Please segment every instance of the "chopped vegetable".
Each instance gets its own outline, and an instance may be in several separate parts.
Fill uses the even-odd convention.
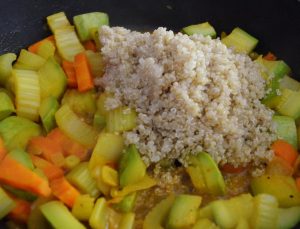
[[[300,206],[296,206],[298,207],[284,208],[280,208],[279,211],[277,224],[277,228],[280,229],[284,229],[293,228],[296,226],[300,219]]]
[[[114,169],[109,166],[104,165],[101,169],[101,178],[99,179],[102,179],[104,183],[110,186],[114,187],[118,186],[119,183],[118,178],[118,172]]]
[[[5,86],[6,82],[10,76],[12,71],[12,64],[17,58],[17,56],[13,53],[7,53],[0,56],[0,84]]]
[[[266,168],[265,174],[274,175],[278,175],[291,176],[294,172],[294,168],[287,161],[280,157],[276,156],[273,157],[273,158],[268,164]]]
[[[272,61],[276,61],[277,59],[277,58],[273,53],[269,52],[263,57],[265,60]]]
[[[287,88],[285,89],[289,89],[294,91],[298,91],[300,88],[300,82],[299,82],[296,80],[286,75],[285,75],[280,82],[280,89]]]
[[[65,60],[62,62],[62,66],[66,74],[67,78],[67,83],[68,87],[73,88],[77,88],[77,82],[76,75],[74,67],[74,64],[71,62]]]
[[[218,229],[217,225],[212,222],[211,220],[207,219],[199,219],[192,228],[193,229],[200,229],[204,228],[209,229]],[[238,227],[235,229],[239,229]]]
[[[47,220],[43,215],[40,209],[40,206],[44,204],[50,200],[46,198],[38,198],[37,200],[32,203],[31,210],[27,223],[27,225],[28,229],[51,229],[50,223]]]
[[[107,211],[107,207],[106,202],[104,198],[99,198],[96,202],[93,210],[89,219],[89,225],[94,229],[107,228],[107,215],[108,215]]]
[[[103,60],[100,52],[95,52],[88,50],[84,52],[85,53],[87,57],[92,75],[95,77],[101,77],[104,73],[105,69],[104,62]]]
[[[0,161],[6,156],[7,152],[4,142],[1,136],[0,139]]]
[[[127,213],[123,215],[119,223],[119,229],[132,229],[134,228],[134,224],[135,214],[133,213]]]
[[[223,164],[225,165],[221,166],[221,170],[222,172],[235,174],[240,173],[248,169],[246,168],[248,167],[239,166],[241,167],[234,167],[233,165],[226,163],[228,164]]]
[[[35,43],[28,47],[28,51],[33,53],[37,54],[38,51],[40,47],[45,41],[50,41],[55,47],[55,39],[53,35],[50,36],[42,40]]]
[[[274,142],[271,147],[274,152],[276,156],[280,157],[286,161],[287,161],[292,167],[295,162],[297,158],[298,154],[298,153],[294,148],[294,147],[287,142],[283,140],[278,140]]]
[[[4,92],[0,92],[0,121],[7,117],[12,113],[15,111],[14,105],[10,97]]]
[[[43,66],[46,60],[40,56],[36,54],[30,52],[24,49],[22,49],[16,63],[15,63],[13,67],[17,69],[30,70],[34,70],[34,71],[38,70],[41,66]]]
[[[86,194],[85,195],[81,195],[77,197],[75,202],[72,208],[72,213],[78,220],[87,221],[88,221],[92,213],[94,206],[95,199]]]
[[[16,205],[15,206],[11,211],[8,216],[11,219],[15,220],[19,222],[26,223],[28,220],[30,214],[31,208],[31,203],[25,200],[20,199],[13,197],[13,199]]]
[[[54,45],[53,41],[46,40],[44,41],[38,46],[36,54],[37,54],[45,59],[48,59],[50,57],[54,57],[56,49],[55,44]]]
[[[88,50],[95,52],[97,51],[97,48],[95,42],[91,40],[89,40],[83,43],[85,49]]]
[[[47,17],[47,21],[50,28],[53,33],[55,33],[56,30],[69,26],[70,26],[70,23],[66,16],[64,12],[58,12],[60,13],[56,13]]]
[[[80,162],[81,161],[79,157],[75,155],[70,155],[66,157],[64,161],[64,165],[63,167],[69,170],[70,170],[77,166]]]
[[[216,32],[214,28],[207,22],[206,22],[199,24],[195,25],[191,25],[183,28],[182,31],[184,33],[188,35],[198,34],[202,34],[204,36],[209,36],[213,38],[217,37],[216,36]]]
[[[59,104],[56,98],[52,96],[46,97],[48,98],[43,99],[39,108],[39,115],[41,119],[43,126],[47,133],[49,133],[55,126],[56,125],[55,120],[55,114],[56,112],[59,108]]]
[[[121,212],[126,213],[131,212],[133,210],[137,195],[137,193],[135,192],[132,193],[126,196],[118,203],[114,205],[114,208]]]
[[[275,108],[278,113],[282,115],[288,116],[294,119],[296,119],[300,117],[300,91],[294,91],[287,89],[282,89],[279,98],[278,102]]]
[[[78,85],[78,89],[80,92],[84,92],[94,88],[94,83],[92,74],[90,68],[89,63],[87,57],[83,51],[82,53],[80,53],[75,56],[74,67],[76,75],[77,85]]]
[[[300,178],[298,178],[300,177],[296,178],[296,185],[298,189],[299,193],[300,191]]]
[[[4,218],[16,205],[15,201],[10,197],[7,194],[0,186],[0,219]]]
[[[21,149],[15,149],[11,151],[8,154],[11,158],[17,161],[21,164],[27,168],[31,170],[34,170],[34,166],[29,154],[23,150]]]

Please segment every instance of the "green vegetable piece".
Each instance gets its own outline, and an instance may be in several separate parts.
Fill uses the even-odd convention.
[[[50,57],[54,57],[56,48],[55,47],[53,43],[51,41],[45,40],[45,42],[44,40],[40,46],[39,46],[37,50],[37,54],[45,59],[48,59]]]
[[[225,184],[224,179],[217,165],[210,155],[208,153],[202,152],[195,156],[191,156],[189,160],[190,162],[190,166],[197,167],[199,171],[202,175],[199,176],[199,179],[203,179],[203,178],[200,177],[204,177],[204,180],[206,187],[210,194],[217,195],[224,195],[226,192],[226,188]],[[198,184],[199,183],[204,182],[199,180]],[[192,178],[196,180],[196,177]]]
[[[53,34],[57,29],[65,28],[63,27],[69,26],[71,25],[64,12],[58,12],[60,13],[56,13],[47,17],[47,22]]]
[[[52,96],[58,99],[61,97],[65,90],[67,82],[67,79],[65,74],[63,70],[53,57],[49,57],[46,62],[39,70],[39,76],[41,91],[41,98],[44,99],[50,96]]]
[[[119,225],[119,229],[132,229],[134,228],[134,224],[135,214],[133,213],[127,213],[123,215],[120,221]]]
[[[297,207],[285,208],[280,208],[279,210],[279,214],[277,224],[277,228],[280,229],[287,229],[294,228],[300,221],[300,206],[295,206]]]
[[[15,202],[8,196],[4,190],[0,187],[0,219],[4,218],[15,206]]]
[[[107,14],[106,13],[98,12],[90,12],[92,13],[88,13],[75,16],[73,18],[74,23],[79,37],[81,41],[85,41],[93,39],[90,31],[93,29],[98,29],[100,26],[105,25],[109,25],[109,18]]]
[[[50,224],[47,220],[42,213],[40,209],[40,206],[48,202],[50,200],[45,198],[40,197],[34,202],[33,202],[27,223],[27,225],[28,229],[50,229],[52,228]]]
[[[115,109],[110,111],[109,111],[106,117],[106,128],[108,132],[120,132],[132,130],[134,127],[135,129],[136,123],[137,115],[135,111],[127,107],[119,107]]]
[[[251,189],[254,195],[258,195],[259,194],[264,193],[272,195],[277,198],[280,207],[291,207],[295,206],[300,205],[300,193],[297,189],[295,182],[295,180],[291,177],[287,176],[275,175],[262,175],[264,176],[257,177],[252,179],[251,184]]]
[[[133,210],[136,199],[137,193],[135,192],[133,193],[132,193],[124,197],[121,202],[120,202],[115,205],[114,206],[115,209],[122,212],[123,213],[127,213],[132,211]]]
[[[280,89],[285,88],[285,89],[289,89],[294,91],[298,91],[300,88],[300,82],[299,82],[296,80],[292,78],[287,75],[285,75],[280,82]]]
[[[250,224],[249,226],[248,220],[247,220],[243,218],[239,220],[235,229],[250,229]]]
[[[197,213],[197,219],[206,218],[210,220],[214,220],[213,219],[212,204],[209,204],[199,209]]]
[[[94,52],[90,50],[86,50],[85,53],[87,57],[88,61],[89,62],[92,74],[95,77],[101,77],[104,73],[105,69],[105,65],[102,57],[100,52]]]
[[[99,113],[101,115],[106,116],[108,114],[109,110],[106,109],[106,105],[105,105],[107,100],[111,98],[113,98],[113,96],[112,95],[105,92],[103,93],[101,93],[97,99],[96,104],[97,109],[97,113]]]
[[[254,198],[254,210],[250,220],[249,221],[251,225],[251,228],[256,229],[271,229],[276,228],[277,221],[279,212],[277,199],[271,195],[265,194],[260,194]]]
[[[69,182],[79,189],[82,193],[86,193],[93,197],[96,197],[100,195],[100,192],[97,187],[96,182],[92,176],[91,175],[88,168],[88,162],[82,162],[74,168],[68,173],[66,177]]]
[[[56,98],[52,96],[50,96],[41,101],[41,105],[39,109],[39,115],[40,115],[43,126],[47,133],[48,133],[56,126],[55,119],[55,114],[59,107],[59,104]]]
[[[72,208],[72,214],[79,220],[84,221],[88,221],[92,213],[94,206],[95,199],[86,194],[84,195],[80,195],[80,196],[76,198],[75,202]]]
[[[197,211],[201,203],[202,199],[200,196],[190,195],[185,195],[181,194],[183,195],[178,195],[175,199],[173,204],[170,210],[168,217],[167,216],[166,227],[168,229],[175,229],[188,228],[195,224],[196,221]]]
[[[98,129],[96,130],[101,130],[105,127],[106,123],[106,121],[105,117],[97,112],[96,112],[93,119],[93,124],[94,128]]]
[[[0,92],[0,120],[2,120],[7,117],[12,113],[15,111],[14,105],[10,97],[4,92]]]
[[[198,34],[202,34],[204,36],[209,36],[213,38],[217,37],[216,36],[216,32],[214,28],[208,23],[210,22],[205,22],[195,25],[191,25],[183,28],[182,31],[184,33],[188,35]]]
[[[17,56],[13,53],[7,53],[0,56],[0,84],[4,86],[6,83],[6,82],[10,76],[12,71],[12,64],[17,58]]]
[[[103,198],[99,198],[96,202],[96,203],[89,219],[89,225],[94,229],[104,229],[108,227],[107,216],[108,214],[106,200]]]
[[[210,191],[207,186],[206,183],[205,179],[204,174],[202,171],[202,166],[188,166],[186,169],[186,170],[189,175],[191,180],[194,187],[202,193],[209,193]]]
[[[241,195],[234,197],[228,200],[226,200],[226,204],[229,210],[234,213],[236,218],[239,219],[249,219],[253,212],[253,197],[250,195],[252,194],[241,194]]]
[[[120,182],[120,187],[123,188],[128,185],[134,184],[135,183],[139,181],[145,176],[146,172],[146,166],[141,158],[139,153],[135,145],[134,146],[133,144],[128,147],[123,155],[122,155],[119,166]]]
[[[77,166],[80,162],[81,161],[79,157],[75,155],[70,155],[66,157],[64,161],[64,168],[68,169],[72,169]]]
[[[96,47],[99,51],[101,48],[101,43],[99,37],[99,28],[93,28],[95,29],[91,29],[90,32],[92,38],[96,45]]]
[[[212,203],[212,207],[213,217],[216,223],[216,224],[222,228],[233,228],[236,226],[238,218],[236,217],[234,212],[230,210],[226,202],[227,201],[221,200],[217,200],[219,201],[215,201]]]
[[[42,205],[40,208],[43,214],[51,224],[54,228],[59,229],[71,228],[74,229],[85,229],[86,227],[77,220],[71,213],[65,205],[58,201],[51,201]]]
[[[221,40],[228,48],[233,47],[237,52],[249,54],[255,48],[258,43],[258,40],[243,30],[237,27],[228,35]]]
[[[202,218],[203,219],[199,219],[192,228],[193,229],[218,229],[218,227],[215,223],[208,219]]]
[[[37,70],[43,66],[46,60],[40,56],[36,54],[30,52],[24,49],[22,49],[16,63],[14,64],[14,68],[18,69],[29,70]]]
[[[143,228],[146,229],[154,229],[152,228],[159,229],[164,229],[164,221],[167,217],[174,201],[175,200],[175,196],[171,195],[164,199],[154,206],[149,212],[146,216],[144,221],[143,224]]]
[[[19,198],[24,199],[31,202],[37,199],[37,198],[38,197],[33,194],[29,192],[19,189],[12,187],[8,185],[2,185],[2,188],[6,190],[10,193]]]
[[[296,119],[300,117],[300,91],[294,91],[287,89],[283,89],[281,90],[281,94],[279,97],[279,101],[278,101],[276,106],[275,109],[279,114],[291,117],[291,118]]]
[[[275,124],[277,137],[286,141],[292,145],[293,145],[296,150],[297,148],[297,142],[298,144],[297,135],[297,131],[295,121],[293,118],[286,116],[280,116],[277,115],[273,116],[273,121]]]
[[[62,102],[63,105],[68,104],[77,115],[84,117],[89,118],[93,117],[96,111],[96,94],[94,91],[80,92],[77,90],[72,89],[70,90],[71,89],[67,90],[63,97]]]
[[[0,92],[3,93],[7,94],[11,100],[12,101],[16,100],[15,99],[14,94],[12,93],[13,92],[5,88],[0,88]]]
[[[2,137],[4,141],[6,148],[10,151],[19,148],[24,150],[28,142],[32,137],[39,136],[41,133],[41,129],[39,125],[27,119],[20,117],[14,116],[10,116],[0,122],[0,134]]]
[[[35,169],[34,168],[33,162],[32,162],[31,158],[28,153],[21,149],[15,149],[11,151],[10,150],[9,154],[11,157],[27,168],[31,170]]]

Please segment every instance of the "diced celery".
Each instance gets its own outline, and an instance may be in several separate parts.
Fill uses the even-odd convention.
[[[279,209],[279,214],[278,218],[277,227],[279,229],[286,229],[293,228],[299,223],[300,219],[300,206],[296,206],[298,207],[284,208]]]
[[[65,90],[67,82],[67,78],[63,70],[53,57],[50,57],[46,62],[40,69],[38,73],[39,73],[39,77],[41,90],[41,98],[43,99],[52,96],[58,99],[61,97]]]
[[[97,112],[94,114],[93,123],[93,127],[100,131],[101,130],[105,127],[106,123],[106,121],[105,117]]]
[[[101,169],[101,178],[105,184],[106,184],[110,186],[114,187],[118,186],[118,172],[114,169],[109,166],[104,165]]]
[[[194,25],[191,25],[183,28],[182,31],[184,33],[188,35],[198,34],[202,34],[204,36],[209,36],[213,38],[217,37],[216,36],[216,32],[212,25],[211,26],[209,22],[205,22],[203,23],[198,24]]]
[[[78,38],[74,28],[73,26],[66,26],[62,28],[60,28],[55,30],[54,34],[56,42],[57,48],[62,58],[69,61],[74,61],[74,56],[86,50],[83,47]]]
[[[51,201],[42,205],[40,208],[43,214],[52,225],[54,228],[59,229],[71,228],[74,229],[85,229],[86,227],[77,220],[71,213],[65,205],[58,201]]]
[[[85,52],[89,62],[92,74],[95,77],[100,77],[104,74],[105,68],[104,62],[103,60],[100,52],[94,52],[90,50],[89,50],[85,51]]]
[[[213,217],[217,225],[221,227],[222,228],[235,228],[238,219],[235,215],[234,212],[229,210],[227,205],[225,201],[223,200],[218,200],[213,202],[212,203],[212,207]]]
[[[33,162],[32,162],[31,158],[28,153],[21,149],[15,149],[9,152],[10,157],[14,159],[24,166],[31,170],[35,169],[34,168]]]
[[[88,162],[82,162],[74,168],[68,173],[66,177],[71,184],[72,184],[79,189],[82,193],[86,193],[92,196],[92,197],[96,197],[99,196],[100,192],[97,187],[95,179],[92,177],[89,171],[88,166]]]
[[[68,169],[72,169],[77,166],[80,162],[80,158],[78,156],[74,155],[70,155],[66,157],[64,161],[64,168]]]
[[[248,54],[255,48],[258,42],[258,40],[254,37],[249,34],[243,30],[237,27],[228,35],[221,40],[228,48],[232,47],[236,50],[235,51]]]
[[[95,43],[98,50],[102,49],[101,48],[101,45],[99,37],[99,29],[97,28],[93,28],[95,29],[91,29],[90,32],[92,38]]]
[[[106,128],[108,132],[120,132],[127,131],[131,130],[136,127],[136,123],[137,115],[135,111],[127,107],[119,107],[115,109],[110,111],[109,111],[106,117],[107,119]]]
[[[0,134],[2,137],[8,150],[10,151],[18,148],[25,149],[26,146],[28,141],[33,137],[38,136],[41,134],[41,129],[39,125],[27,119],[21,117],[11,116],[0,122]]]
[[[208,219],[202,218],[203,219],[199,219],[192,228],[193,229],[218,229],[219,227],[212,221]]]
[[[12,69],[12,63],[16,60],[17,56],[13,53],[7,53],[0,56],[0,83],[1,85],[5,85],[6,82],[9,77],[10,77]]]
[[[280,116],[277,115],[273,116],[273,122],[275,123],[276,131],[277,135],[279,139],[283,139],[293,145],[296,150],[297,148],[297,131],[295,121],[293,118],[286,116]]]
[[[40,105],[40,95],[41,87],[40,89],[39,77],[37,72],[29,70],[13,70],[13,76],[15,79],[15,83],[16,105],[16,109],[17,115],[34,121],[38,121],[39,117],[39,112],[38,112]]]
[[[284,88],[292,90],[297,91],[300,89],[300,82],[299,82],[296,80],[292,78],[287,75],[285,75],[280,82],[280,87],[281,89]]]
[[[39,207],[49,201],[48,199],[39,197],[36,201],[32,203],[31,207],[31,211],[28,218],[27,225],[28,229],[52,229],[51,225],[50,224],[47,220],[42,213]]]
[[[47,17],[47,21],[50,28],[53,34],[57,29],[65,28],[63,27],[69,26],[71,25],[64,12],[58,12],[60,13],[56,13]]]
[[[275,108],[276,110],[279,114],[288,116],[294,118],[292,119],[296,119],[300,117],[300,91],[294,91],[287,89],[282,89],[281,92],[281,96],[280,94],[279,100],[276,107]]]
[[[68,104],[77,115],[88,118],[94,117],[93,116],[96,111],[96,95],[95,91],[91,90],[86,92],[82,92],[82,93],[77,90],[73,89],[68,89],[70,90],[67,90],[63,97],[62,101],[62,105],[67,104]]]
[[[271,195],[265,194],[260,194],[254,198],[254,209],[253,214],[250,220],[251,225],[253,229],[258,229],[267,228],[271,229],[276,228],[277,221],[279,212],[277,199]]]
[[[117,134],[111,133],[107,133],[101,132],[103,133],[100,133],[98,138],[97,143],[92,153],[91,160],[90,158],[89,164],[89,168],[91,172],[92,172],[95,167],[103,165],[107,163],[117,163],[117,162],[121,156],[121,154],[124,148],[124,140],[122,136]]]
[[[87,195],[81,195],[77,197],[74,204],[72,208],[72,214],[79,220],[88,221],[92,213],[94,206],[95,199],[86,194]]]
[[[95,145],[97,140],[98,134],[98,132],[91,126],[90,126],[80,119],[71,109],[68,105],[64,105],[55,113],[56,122],[58,126],[66,135],[85,146],[89,148],[93,148]]]
[[[214,202],[211,202],[211,203],[199,209],[197,213],[197,219],[206,218],[212,220],[213,220],[212,204]]]
[[[7,117],[12,113],[15,111],[14,105],[10,97],[4,92],[0,92],[0,120],[2,120]]]
[[[93,29],[98,29],[103,25],[109,25],[109,18],[107,14],[102,12],[90,12],[92,13],[87,13],[75,16],[73,18],[74,23],[76,27],[77,32],[81,41],[85,41],[90,40],[92,39],[91,32],[89,32]]]
[[[99,190],[100,190],[103,195],[108,196],[110,195],[111,187],[103,182],[102,177],[101,179],[102,166],[98,166],[93,169],[93,171],[92,176],[95,177],[97,186]]]
[[[33,194],[30,192],[29,192],[16,188],[13,187],[8,185],[2,185],[2,188],[12,194],[16,197],[26,200],[30,202],[31,202],[37,199],[37,196]]]
[[[54,45],[51,41],[45,40],[45,42],[44,40],[40,46],[39,46],[37,50],[37,54],[45,59],[49,59],[47,58],[52,57],[55,55],[55,51],[56,49]]]
[[[8,94],[8,97],[12,100],[10,101],[14,101],[15,100],[14,95],[15,94],[11,93],[13,92],[5,88],[0,88],[0,92],[3,93],[5,93],[7,96]]]
[[[115,209],[124,213],[127,213],[132,211],[133,210],[137,195],[137,192],[134,192],[126,196],[118,203],[114,205],[114,207]]]
[[[99,113],[101,115],[106,116],[108,114],[109,110],[106,109],[106,105],[105,105],[107,100],[111,98],[113,98],[113,96],[112,95],[105,92],[103,93],[101,93],[97,99],[96,105],[97,107],[97,113]]]
[[[40,56],[30,52],[24,49],[22,49],[16,63],[14,64],[14,68],[16,69],[33,70],[37,70],[42,66],[43,66],[46,60]]]
[[[0,187],[0,219],[4,218],[15,206],[15,202],[8,196],[4,190]]]
[[[48,133],[56,126],[55,119],[55,114],[59,107],[59,104],[56,98],[51,96],[48,97],[42,100],[39,110],[39,113],[43,126],[47,133]]]
[[[119,229],[132,229],[134,228],[134,224],[135,214],[133,213],[127,213],[123,215],[119,224]]]
[[[107,228],[108,224],[107,219],[107,206],[106,202],[104,198],[100,198],[97,200],[91,215],[89,219],[89,225],[94,229],[103,229]]]

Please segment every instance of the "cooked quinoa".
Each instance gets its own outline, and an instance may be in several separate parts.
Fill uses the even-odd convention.
[[[238,166],[251,162],[257,165],[270,160],[273,154],[269,147],[275,137],[272,119],[273,112],[262,104],[259,100],[265,96],[265,82],[260,74],[259,68],[247,55],[236,53],[221,43],[219,39],[213,39],[199,35],[188,36],[180,33],[176,34],[163,28],[159,28],[151,33],[142,33],[128,30],[124,28],[103,26],[100,32],[100,40],[102,44],[102,52],[106,67],[105,75],[95,83],[114,95],[113,99],[106,103],[107,107],[112,109],[121,104],[134,108],[138,114],[137,127],[133,130],[123,134],[127,144],[136,144],[146,163],[157,162],[164,158],[172,159],[179,158],[184,162],[186,155],[193,154],[203,151],[208,152],[217,163],[230,163]]]

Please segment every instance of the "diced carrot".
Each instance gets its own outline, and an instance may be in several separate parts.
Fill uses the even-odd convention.
[[[94,88],[94,83],[93,78],[88,61],[88,60],[84,52],[80,53],[75,56],[74,68],[75,66],[76,77],[77,81],[78,89],[80,92],[84,92]]]
[[[263,57],[265,60],[271,61],[275,61],[277,58],[273,53],[269,52]]]
[[[28,47],[28,51],[29,51],[33,53],[37,53],[37,51],[39,47],[45,40],[50,41],[55,45],[55,39],[53,34],[52,36],[50,36],[44,39],[33,44]]]
[[[71,88],[77,88],[77,84],[76,75],[74,67],[74,64],[71,62],[64,60],[63,59],[62,66],[67,76],[67,85]]]
[[[296,179],[296,185],[300,193],[300,177],[299,177],[297,178]]]
[[[79,143],[73,140],[63,133],[59,128],[55,128],[49,133],[47,137],[54,141],[62,147],[64,153],[64,157],[65,156],[75,155],[76,156],[82,160],[86,159],[88,154],[88,150],[83,146]]]
[[[7,153],[7,150],[6,150],[4,142],[2,138],[0,136],[0,161],[4,158]]]
[[[16,205],[14,209],[10,212],[8,216],[10,219],[18,221],[18,222],[27,223],[31,210],[31,203],[25,200],[14,197],[10,195],[11,198],[15,201]]]
[[[32,154],[37,155],[41,155],[47,160],[51,162],[55,165],[61,167],[64,163],[64,159],[63,150],[60,145],[55,143],[55,142],[50,139],[46,137],[39,136],[31,139],[29,142],[27,151]]]
[[[298,153],[294,148],[292,145],[285,141],[280,139],[281,140],[276,140],[272,145],[271,147],[274,152],[276,156],[280,157],[285,160],[291,165],[293,166],[297,158],[298,154]]]
[[[84,47],[86,50],[90,50],[96,52],[97,50],[97,48],[95,42],[91,40],[90,40],[88,41],[87,41],[83,43]]]
[[[37,168],[41,169],[50,181],[57,178],[61,177],[64,175],[64,171],[59,167],[42,158],[31,154],[31,158],[33,162],[33,163]]]
[[[76,198],[80,195],[79,191],[70,184],[65,178],[66,177],[63,177],[52,180],[50,183],[50,186],[54,196],[55,196],[60,200],[67,205],[67,206],[72,207],[75,202]]]
[[[39,176],[35,173],[29,169],[24,166],[20,163],[12,158],[11,158],[8,153],[5,157],[0,163],[0,181],[11,186],[34,193],[41,196],[47,197],[51,194],[51,190],[49,186],[48,181]]]
[[[244,171],[248,168],[247,166],[243,167],[234,167],[233,165],[226,163],[228,164],[224,164],[220,169],[222,169],[220,170],[226,173],[231,173],[235,174],[240,173]]]

